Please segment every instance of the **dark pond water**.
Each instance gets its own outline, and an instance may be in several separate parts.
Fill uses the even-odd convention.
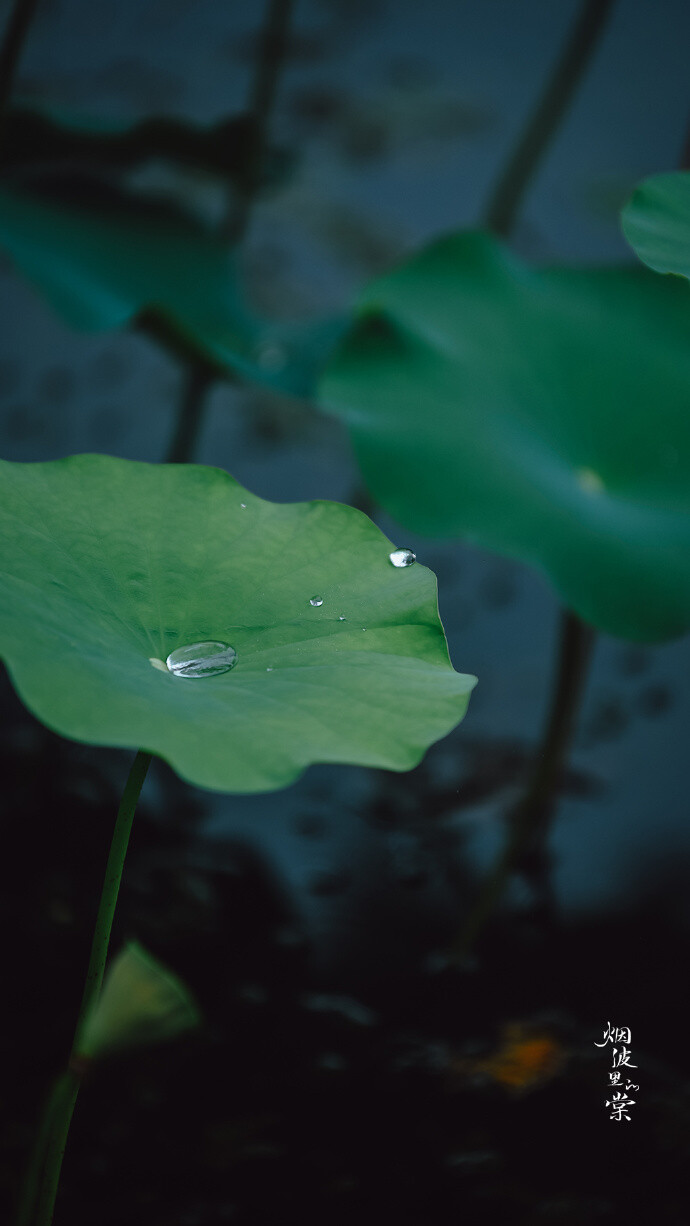
[[[592,1177],[578,1179],[555,1150],[547,1124],[569,1114],[597,1129],[604,1107],[588,1030],[629,1007],[638,1011],[617,1021],[644,1027],[658,1111],[619,1159],[651,1213],[657,1194],[636,1175],[646,1148],[673,1182],[676,1139],[690,1136],[686,1107],[670,1106],[674,1055],[660,1018],[677,1002],[673,959],[685,949],[690,832],[687,777],[689,641],[642,649],[600,637],[551,841],[550,879],[557,919],[530,962],[525,887],[514,886],[515,971],[510,937],[498,935],[478,962],[475,1006],[468,1005],[468,980],[447,979],[439,956],[463,909],[464,892],[498,850],[502,815],[542,723],[559,617],[556,599],[540,574],[465,546],[415,538],[381,515],[381,527],[436,571],[453,663],[480,678],[466,721],[409,777],[320,766],[283,793],[228,798],[179,788],[165,766],[153,771],[143,794],[149,811],[132,851],[124,920],[199,980],[223,1019],[240,1009],[233,1041],[261,1068],[260,1089],[231,1058],[211,1096],[204,1142],[206,1192],[181,1186],[159,1215],[156,1183],[187,1162],[196,1142],[180,1106],[172,1109],[181,1140],[151,1150],[149,1166],[125,1148],[123,1117],[136,1101],[139,1139],[170,1105],[164,1079],[179,1078],[179,1103],[188,1108],[198,1070],[188,1053],[137,1065],[129,1091],[103,1076],[115,1106],[111,1131],[88,1106],[77,1129],[85,1202],[71,1183],[64,1211],[100,1215],[99,1181],[123,1155],[155,1222],[264,1221],[277,1210],[263,1182],[275,1178],[285,1205],[308,1220],[441,1222],[470,1205],[471,1221],[613,1221],[634,1207],[599,1167],[598,1145],[611,1145],[610,1130],[582,1143]],[[258,300],[279,313],[342,309],[367,278],[438,231],[474,223],[577,8],[547,0],[413,3],[307,0],[297,5],[296,30],[276,112],[275,137],[298,155],[293,175],[255,210],[244,259]],[[631,258],[618,229],[618,209],[640,177],[678,165],[686,134],[689,10],[683,0],[619,0],[576,100],[524,204],[513,245],[530,258],[593,263]],[[88,4],[83,0],[52,0],[42,5],[19,74],[20,97],[77,116],[122,120],[163,112],[206,122],[242,108],[246,98],[258,6],[185,0]],[[4,325],[0,342],[0,449],[8,460],[41,460],[90,450],[155,462],[165,453],[181,384],[177,364],[138,333],[88,335],[71,332],[4,261],[0,273]],[[118,752],[66,746],[38,729],[3,690],[13,802],[29,824],[20,840],[36,913],[52,922],[57,1031],[31,1080],[32,1093],[69,1034],[68,988],[79,979],[80,924],[93,899],[82,877],[103,852],[88,806],[106,823],[128,764]],[[302,405],[218,384],[211,395],[197,460],[226,468],[254,493],[276,500],[351,499],[358,480],[342,430]],[[576,1075],[518,1104],[476,1094],[457,1125],[447,1079],[439,1102],[429,1085],[455,1043],[471,1061],[475,1044],[511,1017],[550,1015],[563,1048],[575,1052]],[[218,217],[225,200],[211,183],[152,167],[136,182],[179,195],[207,217]],[[23,784],[11,764],[33,762],[47,754],[54,780]],[[355,995],[384,1023],[369,1029],[332,1000]],[[533,1137],[551,1162],[551,1175],[506,1133]],[[283,1126],[297,1095],[310,1101],[291,1142]],[[382,1105],[392,1095],[411,1131],[405,1140]],[[18,1008],[21,1024],[36,1031],[37,992]],[[378,1175],[369,1169],[377,1119],[384,1130]],[[682,1200],[669,1191],[663,1221],[682,1222]],[[69,827],[43,838],[44,806]],[[405,1168],[416,1164],[428,1198],[410,1190]],[[232,992],[208,987],[227,959]],[[502,1202],[488,1193],[498,1170],[510,1189]],[[234,923],[247,952],[223,952]],[[330,1141],[319,1150],[318,1112],[329,1117]],[[339,1131],[326,1104],[334,1093],[347,1128]],[[239,1117],[228,1123],[221,1107],[237,1092]],[[47,950],[34,918],[28,948]],[[267,953],[273,928],[280,932],[280,957]],[[101,1130],[89,1151],[88,1128]]]

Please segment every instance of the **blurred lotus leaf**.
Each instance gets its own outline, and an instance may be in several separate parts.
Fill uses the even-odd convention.
[[[638,186],[622,212],[622,225],[625,236],[641,260],[657,272],[676,274],[690,279],[690,172],[679,172],[652,176]]]
[[[399,569],[390,562],[391,542],[362,512],[332,501],[277,505],[251,495],[222,470],[194,465],[153,465],[87,454],[45,463],[0,463],[0,570],[6,597],[0,605],[0,651],[19,695],[35,716],[62,735],[89,743],[144,749],[164,757],[183,778],[204,788],[241,792],[267,791],[288,785],[312,762],[338,762],[405,770],[417,764],[428,747],[462,720],[476,678],[454,672],[438,613],[435,576],[421,564]]]
[[[364,478],[374,497],[406,528],[431,535],[462,536],[480,546],[534,564],[547,573],[566,604],[588,622],[612,634],[639,641],[661,641],[683,633],[690,623],[690,297],[680,280],[657,277],[641,267],[532,269],[486,233],[466,232],[441,239],[367,287],[355,321],[328,366],[320,387],[320,403],[347,423]]]
[[[87,1018],[78,1055],[98,1059],[116,1052],[165,1041],[201,1025],[201,1015],[190,992],[180,979],[154,958],[138,942],[129,942],[108,966],[100,994]]]
[[[152,199],[103,179],[77,175],[35,177],[19,186],[0,188],[0,242],[14,262],[57,311],[74,328],[98,331],[144,321],[156,334],[191,357],[201,358],[215,369],[295,395],[310,396],[319,372],[343,328],[339,320],[278,323],[261,320],[248,309],[240,286],[232,250],[222,238],[195,217],[171,203]]]

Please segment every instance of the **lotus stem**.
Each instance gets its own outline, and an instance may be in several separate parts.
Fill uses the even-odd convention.
[[[45,1108],[28,1171],[17,1226],[51,1226],[61,1169],[71,1120],[83,1072],[86,1064],[81,1051],[82,1038],[88,1016],[100,993],[104,974],[113,921],[134,814],[152,756],[139,750],[135,758],[124,789],[115,824],[95,926],[85,984],[77,1021],[68,1067],[57,1079]]]
[[[238,245],[245,237],[261,179],[262,161],[266,146],[268,127],[276,96],[280,75],[285,62],[292,9],[292,0],[269,0],[263,27],[259,37],[259,48],[248,108],[250,124],[250,144],[244,173],[240,181],[235,206],[228,219],[224,232],[233,245]]]
[[[6,111],[11,97],[15,78],[29,29],[36,11],[38,0],[16,0],[15,4],[7,24],[0,51],[0,141],[2,136]]]
[[[492,192],[485,213],[485,223],[488,229],[501,236],[507,236],[511,231],[528,185],[533,178],[573,98],[609,16],[614,0],[585,0],[568,36],[567,41],[507,164],[500,174]]]
[[[461,963],[466,962],[474,943],[502,895],[510,877],[531,844],[545,833],[553,808],[553,794],[564,766],[584,687],[595,634],[594,630],[571,611],[562,612],[558,667],[551,705],[530,774],[521,795],[507,816],[508,833],[505,844],[493,868],[449,953],[452,960]]]

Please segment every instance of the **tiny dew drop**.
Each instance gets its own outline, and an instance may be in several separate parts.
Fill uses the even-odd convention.
[[[169,654],[166,661],[167,669],[176,676],[195,678],[207,677],[224,673],[233,668],[237,661],[237,653],[234,648],[220,641],[204,641],[178,648]]]
[[[274,670],[273,666],[268,666],[266,669],[267,672],[274,671]]]
[[[309,602],[311,606],[318,607],[323,604],[323,598],[319,596],[313,596]]]
[[[247,504],[243,503],[240,503],[241,510],[242,509],[247,509]]]
[[[400,548],[393,551],[389,556],[390,562],[397,568],[404,568],[413,564],[416,560],[416,555],[410,548]]]
[[[346,621],[346,617],[343,615],[339,615],[338,620],[341,621]]]

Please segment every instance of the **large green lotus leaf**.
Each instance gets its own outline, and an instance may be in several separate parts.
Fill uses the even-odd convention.
[[[428,746],[462,720],[475,679],[453,671],[438,614],[434,574],[419,564],[401,570],[390,563],[391,543],[365,515],[342,504],[321,501],[277,506],[250,494],[224,471],[201,466],[157,466],[88,454],[34,465],[0,462],[0,568],[3,597],[0,613],[0,649],[18,693],[32,712],[55,731],[79,741],[143,749],[164,757],[183,778],[206,788],[242,792],[269,790],[289,784],[311,762],[353,763],[402,770],[415,766]],[[238,653],[234,668],[216,676],[180,676],[168,671],[164,662],[181,647],[209,641],[229,645]]]
[[[117,187],[105,181],[81,178],[67,185],[50,181],[35,190],[0,187],[0,244],[56,310],[72,327],[87,330],[116,329],[144,315],[157,321],[159,329],[219,369],[297,395],[311,395],[317,375],[342,328],[336,321],[287,325],[265,322],[254,316],[244,305],[231,248],[217,235],[181,209]]]
[[[365,480],[377,500],[405,527],[434,535],[461,535],[484,547],[537,565],[546,571],[568,605],[590,623],[613,634],[643,641],[661,641],[690,627],[690,296],[680,280],[658,277],[641,267],[534,270],[524,265],[499,242],[482,233],[459,233],[437,242],[367,289],[359,316],[328,367],[321,388],[321,403],[348,423]]]
[[[642,261],[657,272],[678,274],[690,279],[690,172],[679,172],[653,176],[638,186],[622,212],[622,225],[625,236]]]

